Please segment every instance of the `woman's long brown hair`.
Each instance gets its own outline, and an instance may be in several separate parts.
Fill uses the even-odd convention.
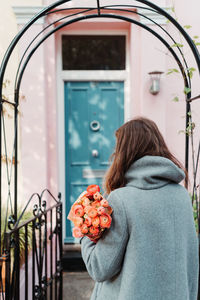
[[[153,156],[161,156],[169,159],[185,172],[185,181],[187,186],[188,176],[187,172],[183,166],[174,156],[169,150],[164,140],[164,139],[157,126],[153,121],[144,117],[139,117],[129,121],[121,126],[116,132],[116,144],[115,151],[111,157],[113,161],[111,165],[106,174],[104,186],[105,190],[107,194],[116,189],[122,187],[126,185],[126,181],[125,174],[131,165],[137,160],[146,155]]]

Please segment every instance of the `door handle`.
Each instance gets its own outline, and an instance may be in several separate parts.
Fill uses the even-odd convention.
[[[92,156],[94,157],[98,157],[99,155],[99,154],[98,150],[94,149],[92,151]]]

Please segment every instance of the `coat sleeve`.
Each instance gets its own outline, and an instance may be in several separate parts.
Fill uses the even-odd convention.
[[[111,227],[105,231],[103,235],[100,239],[96,244],[94,243],[87,237],[82,238],[81,243],[81,248],[82,256],[89,274],[96,281],[101,282],[110,279],[119,272],[121,268],[126,247],[128,239],[128,228],[126,214],[122,201],[117,197],[116,192],[113,192],[109,195],[108,200],[110,205],[113,209]]]

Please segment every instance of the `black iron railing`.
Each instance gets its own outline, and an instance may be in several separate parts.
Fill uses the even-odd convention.
[[[62,300],[62,268],[61,264],[62,258],[62,204],[60,194],[57,201],[48,190],[44,190],[41,195],[35,194],[31,197],[25,208],[15,225],[11,228],[13,222],[10,219],[10,230],[5,233],[4,238],[1,260],[1,299],[10,300],[17,300],[22,299],[29,300],[33,300],[37,299],[42,300],[48,299],[49,300]],[[33,205],[33,217],[26,222],[20,223],[24,213],[29,203],[34,201],[36,197],[37,202]],[[47,209],[47,200],[44,200],[44,192],[50,201],[54,199],[54,204]]]

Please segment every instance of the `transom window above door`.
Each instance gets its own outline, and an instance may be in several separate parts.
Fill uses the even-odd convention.
[[[125,48],[126,41],[126,37],[122,35],[62,35],[62,66],[63,70],[125,70],[126,53]]]

